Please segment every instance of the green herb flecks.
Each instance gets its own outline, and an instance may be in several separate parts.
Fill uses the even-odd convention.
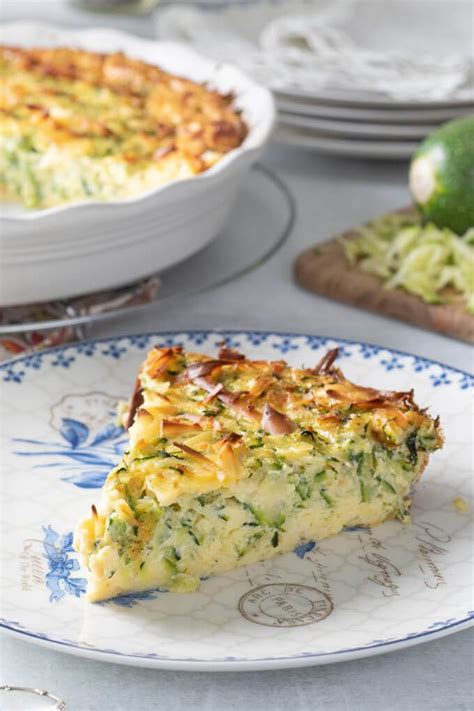
[[[332,507],[334,503],[333,500],[329,494],[328,495],[325,489],[321,489],[320,492],[321,497],[329,507]]]
[[[409,452],[409,460],[413,463],[411,464],[416,464],[418,459],[417,446],[417,432],[413,432],[407,437],[405,441],[407,448]]]
[[[305,501],[310,498],[311,494],[311,489],[306,479],[302,479],[296,484],[295,489],[302,501]]]

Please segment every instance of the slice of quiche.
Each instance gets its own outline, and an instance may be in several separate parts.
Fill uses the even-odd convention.
[[[385,392],[352,384],[333,366],[338,349],[330,351],[314,368],[301,369],[289,367],[284,361],[252,361],[223,345],[217,358],[183,351],[180,347],[152,349],[142,367],[124,420],[130,436],[130,447],[104,484],[101,504],[78,526],[74,546],[81,555],[88,574],[88,600],[97,601],[127,593],[155,588],[183,591],[197,590],[201,578],[288,552],[302,542],[326,538],[349,526],[372,526],[391,518],[407,519],[414,483],[420,477],[430,453],[443,445],[439,422],[415,405],[412,392]]]

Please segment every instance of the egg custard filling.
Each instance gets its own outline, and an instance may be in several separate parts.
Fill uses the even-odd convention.
[[[26,49],[4,45],[0,50],[0,188],[7,198],[21,201],[27,208],[45,208],[76,201],[99,200],[109,201],[131,198],[173,180],[190,177],[208,169],[244,140],[247,129],[230,95],[223,95],[193,81],[167,73],[158,67],[127,57],[121,53],[101,54],[70,48]]]
[[[129,448],[102,488],[102,500],[78,526],[74,541],[88,574],[87,599],[97,601],[132,592],[156,588],[180,591],[196,591],[202,578],[291,551],[299,544],[332,536],[347,526],[373,526],[392,518],[407,520],[413,489],[427,463],[429,454],[443,445],[439,423],[415,404],[412,392],[387,392],[351,384],[334,364],[338,349],[330,351],[314,368],[292,368],[283,361],[252,361],[223,345],[216,359],[176,347],[151,349],[142,367],[123,422],[129,429]]]

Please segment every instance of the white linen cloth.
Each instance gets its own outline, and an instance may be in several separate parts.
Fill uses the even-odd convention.
[[[403,0],[387,2],[360,0],[342,0],[330,3],[319,0],[301,2],[270,3],[264,2],[207,8],[179,4],[159,10],[156,16],[156,27],[159,38],[188,42],[200,51],[219,60],[232,61],[274,90],[297,92],[330,92],[335,97],[349,93],[362,96],[381,95],[393,100],[437,100],[474,99],[474,63],[472,53],[472,37],[469,22],[472,17],[471,2],[428,0]]]

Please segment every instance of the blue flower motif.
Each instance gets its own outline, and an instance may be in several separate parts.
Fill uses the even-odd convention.
[[[48,561],[48,572],[45,576],[45,583],[50,592],[49,601],[52,603],[57,602],[67,594],[78,597],[85,594],[87,582],[85,578],[77,577],[72,577],[72,573],[80,569],[80,565],[76,558],[72,543],[73,539],[73,533],[69,532],[61,536],[50,526],[43,526],[44,537],[43,542],[43,557]],[[131,609],[141,601],[155,599],[161,591],[157,590],[132,593],[112,599],[99,604],[113,604]]]
[[[111,603],[122,607],[131,608],[136,606],[140,601],[147,600],[152,600],[157,598],[160,591],[156,590],[150,590],[148,591],[138,592],[120,596],[112,599],[101,604],[106,604]]]
[[[71,446],[74,449],[85,442],[89,433],[88,427],[79,421],[71,418],[63,418],[60,432],[63,437]]]
[[[46,585],[50,591],[49,602],[58,602],[66,593],[78,597],[85,593],[86,585],[86,578],[72,577],[72,573],[80,569],[78,561],[68,555],[75,552],[72,545],[73,536],[72,532],[66,534],[61,537],[51,526],[43,527],[44,536],[43,543],[43,557],[47,560],[49,572],[45,575],[45,581]]]
[[[369,359],[376,355],[380,351],[379,347],[367,344],[361,344],[359,350],[360,353],[364,359]]]
[[[4,374],[3,379],[4,382],[8,382],[21,383],[23,378],[25,374],[25,370],[15,370],[14,366],[10,366]]]
[[[147,335],[138,335],[134,336],[130,336],[129,341],[130,345],[133,345],[140,349],[144,349],[148,346],[150,339],[151,338]]]
[[[451,381],[445,371],[441,371],[438,375],[434,374],[430,374],[430,378],[434,387],[439,387],[437,386],[451,384]]]
[[[204,331],[200,332],[196,331],[197,332],[192,332],[188,334],[188,340],[193,343],[197,345],[202,345],[208,338],[209,333]]]
[[[86,356],[89,357],[93,356],[95,353],[97,348],[97,344],[93,342],[85,342],[77,345],[77,352]]]
[[[269,334],[263,333],[256,332],[252,333],[248,333],[248,340],[250,344],[256,346],[260,345],[268,339]]]
[[[347,358],[352,356],[352,352],[351,348],[343,344],[339,344],[337,345],[338,349],[338,356],[339,358],[343,357]]]
[[[58,352],[55,359],[52,361],[51,365],[54,367],[62,367],[68,369],[71,363],[75,361],[75,356],[67,356],[62,352]]]
[[[41,368],[42,364],[42,354],[38,353],[34,353],[26,358],[23,362],[24,366],[28,368],[36,369],[37,370]]]
[[[323,337],[309,335],[311,336],[306,336],[306,343],[312,350],[316,350],[323,346],[325,346],[327,342],[327,339]]]
[[[394,355],[390,358],[383,359],[379,362],[384,366],[385,370],[390,371],[397,369],[403,369],[404,365],[400,362],[398,357]]]
[[[272,347],[277,350],[284,354],[292,350],[298,350],[298,345],[290,338],[282,338],[280,342],[273,344]]]
[[[106,349],[102,350],[102,355],[109,356],[117,360],[121,358],[122,354],[128,350],[124,347],[120,347],[115,343],[111,343]]]
[[[423,358],[415,356],[414,359],[413,367],[416,373],[417,372],[421,372],[431,367],[432,363]]]
[[[63,442],[46,442],[37,440],[17,438],[12,441],[22,445],[27,445],[31,447],[25,451],[14,451],[19,456],[23,456],[46,459],[45,463],[34,465],[34,468],[59,468],[63,471],[68,469],[74,473],[61,477],[62,481],[70,483],[81,488],[101,488],[108,474],[117,462],[123,452],[127,441],[123,429],[112,422],[91,438],[89,430],[86,424],[78,420],[70,418],[63,418],[60,431]]]
[[[474,376],[472,376],[466,373],[464,373],[461,378],[459,382],[460,388],[463,389],[474,388]]]
[[[315,548],[316,544],[313,540],[309,542],[298,546],[294,549],[294,553],[301,559],[304,559],[305,555],[310,552]]]

